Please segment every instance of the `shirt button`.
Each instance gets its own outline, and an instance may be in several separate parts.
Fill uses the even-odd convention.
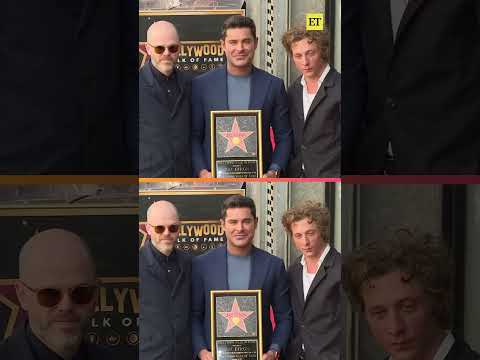
[[[388,97],[386,100],[386,105],[392,109],[394,109],[398,106],[397,105],[391,97]]]

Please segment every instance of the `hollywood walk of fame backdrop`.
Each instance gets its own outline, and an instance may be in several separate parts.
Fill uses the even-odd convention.
[[[240,111],[211,111],[211,154],[212,176],[219,178],[257,178],[262,176],[263,165],[262,164],[262,139],[261,110],[244,110]]]
[[[261,359],[263,346],[262,341],[262,305],[261,290],[216,290],[211,292],[211,301],[212,353],[215,360],[233,359],[252,360],[257,360]]]
[[[179,57],[176,66],[177,70],[188,72],[194,75],[200,74],[214,69],[225,64],[224,52],[220,44],[221,29],[224,21],[229,17],[236,14],[245,15],[245,10],[239,9],[227,10],[166,10],[162,11],[154,10],[141,10],[139,13],[139,67],[143,66],[148,59],[148,55],[146,49],[146,34],[149,26],[156,21],[164,20],[173,23],[176,27],[180,37],[181,45]]]
[[[96,311],[87,330],[87,340],[111,348],[115,358],[121,360],[137,359],[138,347],[138,331],[137,320],[139,311],[138,304],[138,246],[132,239],[136,228],[138,207],[123,204],[120,206],[103,204],[98,206],[90,205],[88,207],[79,205],[30,207],[28,208],[0,209],[0,225],[5,239],[0,258],[2,269],[0,281],[0,341],[13,333],[17,327],[23,325],[27,315],[21,308],[13,286],[18,276],[18,255],[23,244],[35,233],[51,228],[61,228],[69,230],[81,236],[89,244],[96,263],[97,274],[101,283]]]

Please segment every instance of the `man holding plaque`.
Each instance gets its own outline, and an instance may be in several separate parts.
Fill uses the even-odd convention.
[[[190,309],[191,257],[187,254],[174,248],[179,235],[180,225],[178,214],[174,205],[166,201],[153,202],[147,211],[147,223],[146,227],[150,238],[141,249],[139,257],[140,316],[140,337],[139,360],[192,360],[192,349],[190,337],[191,327]]]
[[[214,360],[212,353],[216,353],[215,360],[222,360],[222,353],[217,352],[217,333],[212,330],[212,325],[216,327],[222,321],[227,330],[237,331],[240,341],[243,333],[246,337],[252,330],[245,323],[250,316],[262,317],[262,325],[257,340],[264,345],[255,351],[249,349],[245,359],[266,360],[275,360],[279,353],[286,348],[292,325],[291,310],[288,292],[288,283],[286,271],[282,260],[252,245],[258,221],[254,202],[250,198],[238,195],[234,195],[225,200],[222,209],[221,221],[227,240],[227,246],[221,247],[195,258],[192,263],[192,334],[194,355],[203,360]],[[229,313],[211,313],[211,290],[246,290],[261,290],[261,308],[256,311],[247,308],[240,302],[234,301]],[[269,316],[270,308],[272,306],[276,324],[274,332]],[[232,319],[226,326],[224,317]],[[237,350],[231,348],[229,354]]]
[[[284,34],[282,41],[285,48],[291,56],[296,67],[303,74],[288,88],[289,110],[289,118],[294,134],[294,147],[293,154],[289,162],[287,173],[287,177],[340,177],[341,153],[341,116],[340,112],[341,98],[341,76],[334,68],[329,65],[329,32],[317,30],[307,31],[303,25],[293,28]]]
[[[212,149],[212,143],[219,133],[223,133],[221,140],[226,144],[222,152],[228,157],[230,152],[237,151],[239,156],[250,153],[246,142],[261,134],[255,154],[262,165],[260,170],[266,177],[278,177],[281,171],[286,169],[291,150],[292,132],[288,119],[288,103],[283,81],[253,66],[252,62],[258,41],[255,24],[251,18],[235,15],[226,20],[222,28],[221,43],[226,55],[227,65],[197,77],[192,82],[192,158],[195,177],[212,177],[212,170],[217,176],[215,157],[220,145]],[[261,110],[261,126],[254,130],[254,123],[246,124],[234,118],[232,123],[225,124],[224,129],[215,129],[214,137],[211,136],[212,111],[225,111],[228,110],[234,111],[251,110]],[[232,176],[233,169],[228,170],[222,177],[249,177],[251,173],[243,175],[239,172]],[[270,137],[270,127],[274,128],[275,150],[273,148]],[[237,166],[243,161],[236,157]],[[222,138],[229,139],[227,144]]]
[[[341,288],[341,273],[342,261],[341,256],[329,243],[330,219],[329,211],[318,203],[308,202],[301,206],[290,209],[283,216],[282,223],[292,239],[296,247],[303,254],[290,267],[288,271],[290,294],[294,319],[293,334],[290,339],[287,351],[287,360],[316,360],[321,359],[338,360],[343,359],[344,347],[344,333],[345,303]]]

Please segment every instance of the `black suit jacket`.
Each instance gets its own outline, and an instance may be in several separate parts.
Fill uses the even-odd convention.
[[[36,360],[32,351],[31,346],[27,339],[26,329],[27,323],[26,323],[18,329],[13,335],[0,344],[0,359],[5,360]],[[94,344],[86,343],[87,348],[88,360],[98,360],[111,359],[114,355],[106,348]]]
[[[58,174],[116,174],[137,173],[136,160],[132,152],[136,152],[137,111],[138,41],[138,2],[111,0],[82,0],[74,4],[53,0],[35,2],[27,1],[4,0],[0,18],[0,174]],[[75,4],[80,6],[74,12]]]
[[[390,11],[390,0],[363,0],[363,29],[366,63],[368,75],[368,118],[358,159],[359,170],[362,174],[383,172],[387,141],[391,141],[396,160],[391,173],[401,174],[480,174],[480,100],[480,2],[476,0],[453,0],[447,1],[421,0],[409,1],[399,28],[394,45]]]
[[[139,75],[139,120],[140,142],[140,177],[166,177],[170,178],[181,177],[192,177],[190,137],[191,119],[191,78],[185,73],[177,71],[177,77],[180,89],[180,94],[172,113],[170,112],[165,92],[158,83],[153,73],[152,65],[149,61],[141,69]]]
[[[337,360],[344,359],[345,298],[341,286],[341,271],[342,261],[341,256],[332,246],[313,280],[305,301],[303,287],[303,267],[301,263],[301,256],[288,270],[290,294],[294,317],[293,333],[290,338],[287,350],[287,360],[297,360],[304,343],[305,349],[305,360]]]
[[[467,344],[460,340],[456,340],[454,344],[449,352],[446,357],[445,360],[478,360],[480,359],[480,355],[472,350]],[[385,360],[389,360],[388,356]]]
[[[150,240],[140,249],[139,262],[140,306],[139,323],[139,333],[140,337],[139,354],[139,360],[192,360],[192,353],[190,303],[191,299],[191,256],[176,249],[181,272],[172,291],[168,286],[168,279],[165,271],[158,263],[154,257],[152,246]]]
[[[287,173],[287,177],[300,177],[302,173],[302,162],[304,166],[304,177],[340,177],[341,157],[341,120],[340,116],[341,98],[341,76],[335,69],[331,68],[321,85],[309,109],[306,120],[304,120],[303,97],[303,88],[300,77],[288,88],[289,112],[289,118],[294,134],[294,150],[289,161]]]

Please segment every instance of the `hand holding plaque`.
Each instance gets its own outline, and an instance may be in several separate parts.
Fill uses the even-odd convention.
[[[262,176],[263,169],[262,158],[262,141],[261,110],[241,110],[237,111],[211,111],[211,156],[212,176],[219,178],[257,178]]]

